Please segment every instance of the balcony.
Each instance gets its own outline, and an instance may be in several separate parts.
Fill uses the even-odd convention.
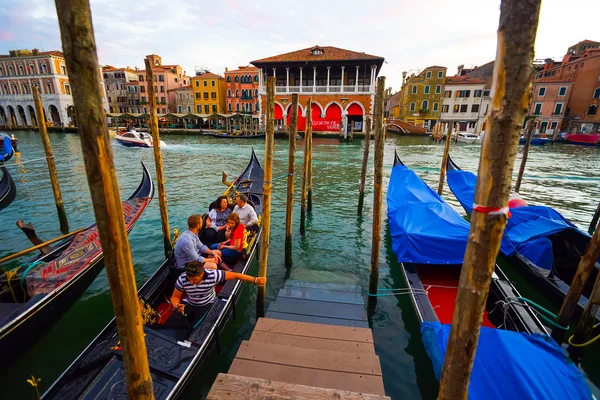
[[[346,85],[342,86],[280,86],[276,86],[275,89],[276,94],[299,93],[349,93],[374,94],[374,89],[369,85]],[[259,86],[259,93],[263,95],[266,94],[266,86]]]

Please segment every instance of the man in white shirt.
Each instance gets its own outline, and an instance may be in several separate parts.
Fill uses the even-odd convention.
[[[236,205],[233,210],[233,213],[239,214],[238,215],[241,223],[246,227],[254,225],[258,222],[258,218],[256,213],[254,209],[251,205],[247,203],[247,196],[244,194],[238,194],[236,197]]]

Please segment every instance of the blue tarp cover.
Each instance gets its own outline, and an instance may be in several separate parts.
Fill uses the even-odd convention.
[[[469,399],[532,399],[591,399],[592,397],[583,375],[555,342],[546,335],[536,334],[531,335],[512,331],[482,327],[469,385]],[[438,380],[440,379],[451,326],[443,325],[438,322],[425,322],[420,326],[425,348],[433,364],[435,374]]]
[[[388,219],[393,243],[393,251],[397,256],[399,262],[442,264],[462,264],[467,242],[470,225],[435,192],[412,171],[404,165],[398,165],[393,168],[389,184],[387,196]]]
[[[524,206],[526,207],[510,208],[511,216],[508,220],[501,245],[501,250],[504,255],[512,256],[517,250],[524,255],[534,250],[525,243],[536,239],[543,238],[567,229],[577,229],[573,224],[552,208],[544,206]],[[474,201],[474,195],[476,180],[476,176],[471,172],[459,170],[452,170],[447,173],[448,185],[467,213],[471,214]],[[540,267],[550,269],[552,265],[551,253],[545,256],[538,253],[531,261],[538,258]]]
[[[8,161],[12,156],[13,154],[12,142],[10,138],[8,136],[4,136],[3,141],[3,146],[1,150],[0,148],[0,162]]]

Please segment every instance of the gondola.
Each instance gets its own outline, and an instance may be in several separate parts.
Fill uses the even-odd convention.
[[[5,362],[22,353],[45,334],[66,312],[96,278],[102,268],[103,254],[95,223],[85,230],[59,243],[51,253],[34,259],[20,267],[14,276],[10,273],[0,276],[0,354]],[[142,162],[143,174],[142,181],[131,197],[122,204],[127,231],[130,231],[154,195],[154,186],[147,168]]]
[[[15,183],[7,168],[5,167],[4,163],[12,158],[14,151],[10,137],[4,136],[2,143],[2,148],[0,151],[0,169],[2,172],[2,177],[0,180],[0,210],[1,210],[7,207],[14,201],[17,192]]]
[[[232,314],[235,316],[235,304],[242,288],[241,281],[228,281],[218,288],[217,300],[192,331],[165,329],[155,322],[148,321],[144,327],[148,357],[154,389],[155,399],[172,399],[179,396],[201,366],[209,351],[215,343],[219,345],[219,334]],[[44,395],[43,399],[70,399],[127,398],[127,390],[123,374],[122,353],[119,348],[115,322],[114,319],[93,341],[48,390]],[[147,309],[158,310],[171,296],[176,278],[181,274],[181,270],[176,269],[174,257],[169,257],[149,280],[139,289],[138,296],[141,304]],[[251,160],[242,174],[235,180],[226,193],[231,198],[237,193],[245,193],[260,217],[262,207],[262,192],[264,177],[264,172],[253,150]],[[233,268],[234,272],[247,273],[255,255],[261,231],[257,231],[247,241],[246,255]]]
[[[432,362],[436,376],[440,380],[443,362],[454,311],[459,281],[470,225],[436,193],[412,171],[403,164],[396,154],[387,194],[388,216],[394,252],[402,269],[408,288],[397,294],[409,294],[421,326],[422,340],[428,355]],[[584,377],[577,368],[561,351],[560,347],[548,336],[545,328],[530,308],[520,301],[520,294],[496,264],[482,321],[482,326],[469,388],[469,398],[484,398],[488,399],[519,398],[534,398],[583,398],[582,394],[590,395]],[[510,385],[498,385],[498,382],[510,382]]]
[[[221,134],[215,133],[210,136],[212,136],[218,138],[240,139],[249,139],[264,138],[266,133],[262,133],[254,135],[249,135],[245,134],[243,135],[225,134]]]
[[[554,209],[544,206],[525,206],[511,209],[511,216],[508,220],[502,241],[500,252],[513,267],[517,271],[522,274],[557,307],[561,307],[565,297],[568,292],[580,260],[591,238],[589,234],[580,230]],[[448,156],[447,167],[447,179],[449,187],[469,216],[472,211],[476,179],[475,174],[461,170]],[[596,263],[585,287],[576,311],[576,317],[583,312],[597,276],[600,264]]]

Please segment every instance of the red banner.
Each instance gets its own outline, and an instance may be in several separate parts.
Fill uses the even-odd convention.
[[[318,119],[313,121],[312,125],[313,129],[313,131],[319,131],[336,132],[340,130],[340,122],[339,120],[329,119]]]

